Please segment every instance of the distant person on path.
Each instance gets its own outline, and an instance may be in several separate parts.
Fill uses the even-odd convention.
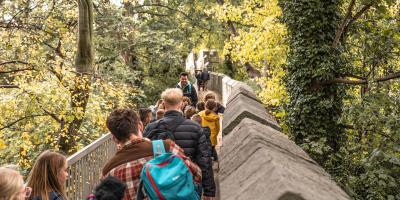
[[[201,77],[203,89],[203,91],[207,91],[207,84],[210,79],[210,75],[206,68],[204,68],[202,74],[201,72]],[[200,92],[200,89],[199,90]]]
[[[106,164],[102,170],[102,177],[112,176],[116,177],[127,185],[125,192],[124,200],[135,200],[140,180],[140,173],[145,163],[153,158],[152,142],[146,138],[143,139],[141,130],[143,126],[138,115],[135,111],[128,109],[116,109],[107,118],[106,124],[113,137],[114,142],[121,147],[111,159]],[[171,140],[164,140],[164,146],[166,150],[174,154],[182,156],[186,165],[188,166],[194,177],[194,181],[201,182],[201,172],[200,168],[184,155],[183,150]]]
[[[8,167],[0,167],[0,200],[23,200],[27,199],[30,195],[31,191],[31,187],[25,187],[22,175],[17,171]]]
[[[182,91],[184,96],[189,97],[191,101],[192,104],[190,105],[195,106],[197,103],[198,99],[196,90],[193,86],[192,83],[189,82],[188,77],[188,73],[186,72],[182,72],[180,75],[180,81],[176,86],[176,88],[180,88]]]
[[[202,71],[200,70],[196,70],[196,74],[195,75],[197,82],[197,87],[200,92],[200,90],[203,84],[202,75]]]
[[[213,156],[214,161],[218,161],[218,157],[216,152],[215,147],[217,144],[217,136],[219,132],[220,128],[220,119],[219,117],[214,111],[217,106],[217,103],[213,100],[208,100],[205,105],[206,109],[206,110],[199,113],[202,119],[202,126],[205,127],[209,127],[211,131],[210,139],[211,141]]]
[[[67,161],[65,156],[52,150],[47,150],[40,154],[35,163],[29,175],[27,185],[32,188],[32,196],[31,200],[62,200],[66,199],[65,190],[65,186],[68,175],[67,169],[68,165]]]
[[[149,124],[144,131],[144,136],[147,137],[155,130],[160,129],[168,130],[175,129],[172,132],[176,143],[184,150],[185,154],[201,168],[202,172],[202,184],[205,198],[215,197],[215,186],[214,177],[212,169],[212,163],[210,150],[208,146],[206,136],[202,133],[202,129],[200,125],[184,117],[181,111],[181,107],[183,95],[182,90],[175,88],[171,88],[164,91],[161,95],[166,111],[164,118],[155,122]]]

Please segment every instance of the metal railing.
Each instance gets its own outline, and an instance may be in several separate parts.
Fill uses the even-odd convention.
[[[86,199],[100,181],[102,168],[106,163],[115,153],[117,149],[115,144],[112,140],[112,136],[110,133],[101,137],[76,153],[71,156],[67,159],[68,163],[68,168],[69,178],[67,181],[66,191],[68,199],[73,200],[77,200]]]

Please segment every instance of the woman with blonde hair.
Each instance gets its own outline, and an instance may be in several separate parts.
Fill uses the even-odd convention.
[[[65,156],[59,153],[49,150],[47,150],[40,154],[35,163],[30,173],[28,180],[28,186],[32,188],[32,200],[66,200],[65,189],[65,184],[68,176],[67,167],[67,161]]]
[[[7,167],[0,167],[0,200],[24,200],[28,197],[30,196],[31,190],[29,187],[25,187],[24,184],[23,179],[21,175],[18,171],[15,170]]]

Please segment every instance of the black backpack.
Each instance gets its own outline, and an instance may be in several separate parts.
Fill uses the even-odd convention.
[[[166,124],[166,122],[161,119],[158,122],[155,128],[148,133],[145,137],[150,139],[151,140],[163,140],[170,139],[174,141],[175,141],[175,137],[173,133],[179,125],[181,125],[186,119],[182,117],[172,122],[176,122],[170,125]]]

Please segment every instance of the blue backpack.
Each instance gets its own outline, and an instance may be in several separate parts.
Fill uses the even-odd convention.
[[[152,200],[200,200],[200,196],[196,190],[197,189],[193,181],[193,177],[189,169],[180,156],[170,153],[166,153],[162,139],[152,141],[154,158],[146,163],[142,168],[141,179],[137,193],[137,199],[140,200],[144,197],[142,188],[144,188],[146,195]]]

